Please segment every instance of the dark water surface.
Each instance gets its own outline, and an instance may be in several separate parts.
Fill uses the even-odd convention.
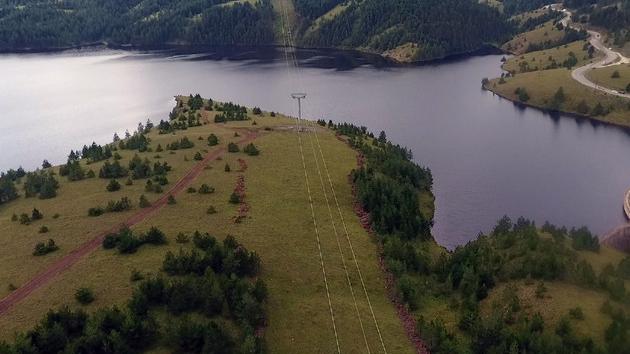
[[[257,54],[244,55],[238,60],[217,60],[217,55],[169,55],[143,54],[115,51],[49,53],[47,54],[0,55],[0,170],[17,167],[36,168],[45,157],[55,163],[63,163],[69,150],[90,142],[104,143],[111,140],[113,132],[123,133],[125,129],[133,130],[139,121],[166,119],[176,94],[199,93],[207,97],[294,114],[295,108],[289,97],[291,90],[304,89],[309,95],[304,108],[305,116],[366,125],[375,132],[385,129],[389,138],[412,149],[417,161],[430,167],[434,173],[437,210],[434,234],[443,245],[453,247],[474,238],[481,231],[487,232],[503,214],[531,217],[540,223],[545,221],[572,226],[587,225],[597,233],[604,233],[623,221],[622,196],[630,184],[630,135],[620,129],[567,118],[554,118],[532,109],[523,109],[480,89],[481,78],[500,75],[499,56],[493,55],[413,68],[390,68],[360,67],[349,70],[330,69],[363,62],[352,57],[321,55],[303,59],[304,68],[299,77],[287,75],[286,65],[272,57],[252,60]]]

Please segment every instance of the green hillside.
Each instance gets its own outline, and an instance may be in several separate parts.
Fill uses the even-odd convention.
[[[425,0],[362,1],[318,0],[258,0],[244,1],[222,0],[181,0],[171,1],[137,0],[105,1],[99,0],[65,1],[0,0],[0,51],[52,49],[95,43],[104,43],[115,46],[128,45],[148,47],[160,47],[176,45],[210,46],[217,45],[269,45],[283,43],[283,36],[280,30],[284,8],[290,9],[290,23],[295,26],[296,43],[303,46],[349,48],[384,53],[396,59],[399,48],[414,48],[409,57],[400,59],[407,61],[441,58],[450,55],[474,51],[488,44],[500,44],[512,32],[512,26],[498,10],[474,0],[451,0],[447,1]]]

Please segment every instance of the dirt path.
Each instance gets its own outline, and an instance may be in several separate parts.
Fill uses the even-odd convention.
[[[52,281],[56,276],[64,272],[74,265],[85,256],[96,250],[101,246],[103,238],[108,234],[119,230],[121,226],[131,227],[141,222],[154,214],[167,204],[167,200],[170,195],[176,195],[189,186],[194,179],[199,176],[209,162],[215,160],[226,152],[226,148],[223,147],[206,155],[204,159],[191,168],[186,175],[179,180],[175,185],[149,207],[138,211],[121,224],[104,231],[100,233],[95,237],[72,251],[67,255],[50,265],[20,287],[8,295],[4,298],[0,300],[0,316],[4,315],[15,305],[35,291]],[[245,144],[254,140],[257,135],[255,132],[248,131],[238,144]]]

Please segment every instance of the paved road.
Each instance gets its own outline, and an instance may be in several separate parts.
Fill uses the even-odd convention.
[[[600,52],[604,54],[603,58],[595,62],[574,69],[571,74],[573,79],[583,85],[602,92],[619,97],[630,98],[630,93],[621,92],[599,85],[595,82],[591,81],[585,74],[593,69],[601,68],[630,63],[630,59],[604,45],[602,41],[602,35],[598,32],[589,30],[589,41],[592,46]],[[570,25],[572,17],[572,13],[566,9],[562,8],[562,4],[555,4],[550,6],[555,10],[564,12],[565,16],[561,21],[565,27]],[[572,25],[574,29],[580,29]]]

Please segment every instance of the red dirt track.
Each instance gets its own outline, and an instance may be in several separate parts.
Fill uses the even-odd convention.
[[[100,233],[94,238],[78,247],[62,258],[50,265],[32,278],[19,288],[0,300],[0,316],[4,315],[15,305],[27,297],[33,292],[52,281],[56,276],[64,272],[74,265],[82,258],[100,247],[105,236],[110,233],[117,231],[123,226],[131,227],[143,221],[167,204],[167,200],[170,195],[176,195],[189,186],[194,179],[199,176],[209,162],[217,158],[226,152],[226,148],[221,148],[206,155],[204,159],[191,168],[186,175],[179,180],[175,185],[149,207],[141,210],[131,216],[123,223]],[[256,132],[248,131],[243,139],[238,142],[238,144],[245,144],[254,140],[257,136]]]

